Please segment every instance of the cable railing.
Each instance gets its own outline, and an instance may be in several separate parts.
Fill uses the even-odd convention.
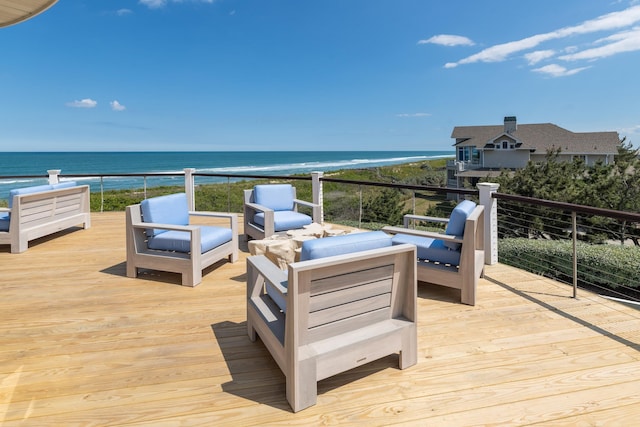
[[[56,179],[88,182],[92,188],[92,211],[123,210],[125,207],[113,203],[105,204],[113,187],[121,187],[123,183],[109,184],[114,179],[128,180],[130,188],[117,190],[129,193],[127,204],[137,203],[145,198],[173,191],[182,186],[191,198],[191,203],[202,205],[211,210],[225,210],[229,212],[242,212],[243,190],[252,185],[244,181],[292,182],[298,189],[299,198],[312,198],[323,206],[323,217],[327,222],[349,225],[364,229],[379,229],[386,225],[400,225],[397,213],[439,216],[448,216],[459,198],[470,198],[486,205],[485,242],[486,264],[492,264],[491,259],[555,279],[572,287],[574,298],[578,288],[586,288],[616,298],[640,302],[640,214],[625,212],[499,193],[496,184],[489,196],[495,203],[493,214],[486,198],[476,189],[466,189],[387,182],[361,181],[337,178],[317,173],[310,175],[270,175],[202,173],[186,168],[184,173],[79,174],[75,175],[56,175]],[[395,219],[372,216],[370,211],[384,203],[387,199],[375,199],[381,190],[396,193],[387,203],[400,205],[395,212]],[[5,181],[19,182],[22,187],[29,180],[51,181],[51,176],[0,176],[0,185]],[[495,224],[495,232],[491,225],[492,220]],[[206,204],[214,201],[216,206]]]
[[[498,245],[499,261],[571,285],[574,298],[578,288],[585,288],[609,297],[640,302],[640,214],[506,194],[494,193],[493,197],[498,200]]]

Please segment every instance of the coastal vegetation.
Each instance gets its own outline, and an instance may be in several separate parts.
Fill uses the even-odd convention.
[[[323,208],[326,221],[348,225],[361,224],[367,228],[377,228],[381,224],[401,224],[403,213],[414,211],[421,213],[428,212],[446,215],[452,208],[453,202],[446,200],[444,196],[432,192],[414,200],[412,192],[378,187],[332,182],[324,182],[323,187]],[[348,169],[325,173],[325,177],[344,180],[412,185],[445,186],[446,158],[405,164],[361,169]],[[196,210],[243,212],[243,190],[258,184],[273,182],[285,182],[282,180],[257,179],[253,180],[238,180],[226,183],[197,185],[195,190]],[[123,211],[127,205],[138,203],[145,198],[185,191],[181,186],[161,186],[148,188],[145,193],[142,189],[105,191],[102,195],[94,192],[91,196],[91,211]],[[306,179],[309,175],[300,176],[292,175],[290,181],[296,188],[298,198],[305,200],[312,200],[311,180]]]
[[[614,164],[604,164],[586,165],[582,159],[566,162],[558,161],[559,151],[550,151],[544,163],[530,163],[523,170],[502,172],[500,176],[490,180],[500,184],[499,192],[619,211],[640,212],[640,173],[639,152],[622,139]],[[572,227],[571,213],[540,206],[502,200],[498,205],[498,217],[505,226],[499,228],[499,258],[500,262],[566,282],[572,282],[573,260],[573,248],[570,240]],[[578,215],[577,220],[577,231],[576,236],[579,241],[576,249],[579,285],[613,289],[640,300],[640,276],[637,269],[640,264],[640,231],[638,224],[594,215]]]
[[[550,151],[544,163],[530,163],[523,170],[503,172],[489,180],[500,184],[499,192],[621,211],[640,212],[640,174],[635,173],[640,167],[639,153],[622,140],[615,164],[586,165],[580,158],[570,162],[558,161],[559,151]],[[569,213],[534,205],[527,205],[501,200],[497,207],[501,225],[499,229],[499,258],[500,262],[570,283],[572,271],[571,220]],[[389,224],[401,225],[403,214],[410,213],[446,218],[457,203],[434,191],[414,191],[368,185],[323,181],[324,219],[329,222],[375,230]],[[640,263],[640,230],[637,225],[602,217],[581,215],[578,219],[578,276],[581,284],[593,283],[599,286],[615,289],[622,285],[631,288],[640,288],[640,276],[637,267]],[[343,170],[325,173],[325,178],[353,181],[442,187],[446,185],[446,158],[391,166]],[[243,190],[260,183],[283,182],[282,179],[241,179],[218,184],[197,184],[195,197],[197,210],[243,212]],[[123,211],[127,205],[138,203],[145,198],[184,191],[183,186],[162,186],[131,190],[117,190],[91,194],[91,211]],[[311,182],[307,175],[293,176],[289,181],[296,187],[298,199],[312,200]]]

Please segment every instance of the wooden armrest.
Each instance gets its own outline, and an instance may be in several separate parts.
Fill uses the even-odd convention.
[[[264,255],[249,256],[247,259],[248,268],[252,269],[264,279],[264,282],[269,283],[286,299],[287,288],[281,284],[287,282],[288,278],[287,272],[281,270],[271,261]],[[258,296],[260,293],[250,292],[251,296]],[[257,283],[258,286],[262,286],[262,283]]]
[[[194,216],[206,217],[217,218],[225,218],[229,219],[231,228],[235,228],[233,224],[237,224],[238,220],[238,214],[234,213],[217,212],[203,211],[189,211],[189,215]]]
[[[196,225],[185,225],[187,226],[179,225],[168,224],[150,223],[144,222],[131,225],[135,228],[150,229],[158,229],[176,231],[180,231],[191,232],[199,227]]]
[[[11,212],[11,208],[5,207],[0,207],[0,212]]]
[[[320,204],[316,204],[311,202],[306,201],[297,199],[294,199],[294,204],[299,205],[313,209],[312,210],[312,220],[315,222],[321,222],[321,217],[320,219],[321,212],[321,208]]]
[[[264,212],[272,212],[273,210],[265,206],[255,203],[245,203],[245,206],[249,207],[254,210]]]
[[[419,230],[405,228],[401,227],[386,226],[382,228],[382,232],[383,231],[390,234],[399,234],[414,235],[414,236],[431,238],[454,243],[463,243],[463,239],[458,237],[434,232]]]
[[[312,208],[318,207],[321,205],[310,202],[302,200],[296,199],[294,199],[294,203]]]
[[[237,218],[238,215],[235,213],[216,212],[204,211],[189,211],[189,215],[198,216],[214,217],[225,218]]]
[[[403,223],[404,227],[408,227],[411,220],[415,220],[419,221],[439,223],[443,223],[445,224],[449,222],[448,218],[433,217],[420,215],[406,214],[403,218]]]

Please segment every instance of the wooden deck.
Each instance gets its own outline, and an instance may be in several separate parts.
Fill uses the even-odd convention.
[[[391,356],[320,382],[318,404],[294,415],[285,400],[284,377],[260,341],[251,344],[245,329],[245,251],[237,264],[223,263],[206,274],[197,288],[181,287],[178,275],[153,272],[135,280],[125,277],[124,213],[92,213],[92,229],[65,232],[33,242],[24,254],[10,254],[8,246],[0,246],[0,424],[4,426],[107,426],[150,425],[154,426],[349,425],[427,425],[431,426],[500,425],[634,425],[640,417],[640,310],[581,291],[575,300],[566,286],[502,265],[488,266],[474,307],[459,304],[454,290],[424,285],[419,286],[418,365],[403,371],[397,369],[397,356]]]

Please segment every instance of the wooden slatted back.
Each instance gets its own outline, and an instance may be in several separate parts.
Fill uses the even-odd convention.
[[[401,245],[390,248],[377,249],[347,256],[331,257],[310,261],[290,264],[288,292],[292,292],[291,298],[296,299],[293,316],[288,305],[287,318],[297,318],[294,325],[287,324],[287,334],[295,330],[297,345],[304,345],[372,324],[396,317],[413,318],[416,309],[397,296],[410,294],[399,287],[412,283],[415,276],[415,248],[410,245]],[[340,257],[348,261],[339,263]]]
[[[74,215],[81,214],[88,214],[90,210],[89,203],[89,193],[88,186],[76,186],[57,190],[13,196],[17,199],[14,201],[11,216],[11,221],[18,221],[20,229],[28,229],[52,223],[58,220],[62,220]]]

